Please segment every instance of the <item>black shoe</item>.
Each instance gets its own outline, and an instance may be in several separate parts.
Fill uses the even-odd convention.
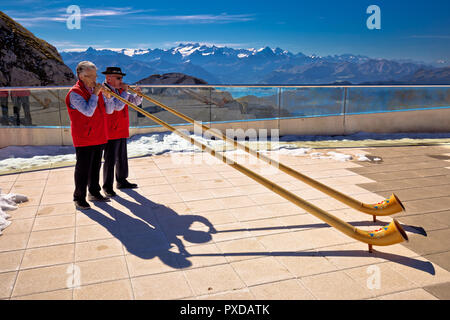
[[[89,194],[88,196],[88,200],[90,201],[94,201],[105,202],[109,201],[109,198],[104,197],[104,196],[99,193],[95,195]]]
[[[127,181],[123,182],[125,183],[117,183],[117,188],[120,189],[133,189],[138,187],[138,185],[133,183],[131,183]]]
[[[91,208],[88,202],[85,201],[87,200],[82,199],[84,200],[74,200],[74,202],[76,209],[82,210],[86,210]]]
[[[117,195],[114,191],[113,189],[103,189],[104,194],[108,197],[113,197]]]

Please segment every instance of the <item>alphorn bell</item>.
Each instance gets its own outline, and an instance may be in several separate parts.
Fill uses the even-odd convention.
[[[379,229],[371,231],[367,231],[359,229],[312,204],[256,173],[246,168],[209,147],[192,138],[184,133],[174,128],[174,127],[128,101],[108,89],[104,89],[110,94],[138,112],[139,112],[178,135],[184,139],[205,151],[249,177],[291,202],[335,228],[350,237],[369,245],[369,252],[372,252],[372,245],[385,246],[399,243],[404,241],[408,241],[408,237],[398,221],[394,219],[391,223]]]
[[[404,206],[395,194],[393,194],[387,199],[375,204],[370,204],[364,203],[342,193],[324,184],[301,173],[250,148],[234,140],[219,132],[212,130],[206,126],[150,97],[129,87],[130,91],[139,95],[156,105],[157,105],[174,114],[186,121],[201,127],[203,132],[207,130],[209,134],[233,144],[235,147],[245,151],[297,179],[317,189],[356,210],[369,214],[373,216],[373,221],[376,222],[376,216],[387,216],[405,210]]]

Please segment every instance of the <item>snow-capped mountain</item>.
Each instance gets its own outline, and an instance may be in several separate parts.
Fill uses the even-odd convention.
[[[399,61],[383,59],[374,59],[366,56],[349,54],[323,56],[313,55],[306,55],[300,52],[295,54],[280,48],[273,49],[267,46],[262,48],[241,49],[194,43],[185,43],[169,49],[97,49],[89,48],[85,51],[79,52],[60,52],[64,62],[74,70],[78,62],[82,60],[90,60],[103,70],[108,66],[120,66],[127,75],[126,79],[130,84],[153,74],[176,73],[182,73],[203,79],[211,84],[323,84],[344,81],[355,83],[403,79],[421,69],[431,70],[434,66],[408,61]]]

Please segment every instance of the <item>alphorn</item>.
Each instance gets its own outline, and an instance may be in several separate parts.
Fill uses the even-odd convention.
[[[356,210],[369,214],[373,216],[373,221],[376,222],[376,216],[386,216],[405,210],[404,206],[395,194],[393,194],[387,199],[375,204],[369,204],[359,201],[299,172],[252,149],[228,137],[220,132],[217,132],[187,116],[175,110],[152,98],[129,87],[129,90],[141,96],[154,104],[155,104],[174,114],[188,122],[201,127],[203,131],[207,131],[212,135],[233,144],[236,147],[245,151],[263,161],[273,166],[295,178],[317,189]]]
[[[207,152],[252,179],[313,215],[350,237],[364,243],[368,244],[369,252],[372,252],[372,246],[386,246],[409,240],[407,235],[398,221],[394,219],[387,225],[376,230],[370,231],[362,230],[340,219],[320,208],[310,203],[260,175],[228,158],[224,155],[217,152],[211,148],[192,138],[174,127],[128,101],[108,89],[103,89],[113,96],[150,119],[168,129],[202,150]]]

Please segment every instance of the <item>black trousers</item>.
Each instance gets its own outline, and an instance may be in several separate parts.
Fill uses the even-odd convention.
[[[81,147],[76,147],[76,161],[74,179],[75,177],[75,189],[73,197],[74,201],[81,200],[85,200],[87,191],[88,188],[90,194],[97,195],[101,189],[99,182],[99,178],[101,165],[102,154],[105,144],[100,145]]]
[[[7,125],[8,123],[8,97],[0,97],[0,102],[2,110],[2,115],[1,124]]]
[[[127,138],[123,138],[119,139],[109,140],[105,147],[104,157],[103,174],[103,188],[107,190],[112,190],[114,181],[114,167],[115,169],[115,175],[117,183],[125,183],[128,176],[128,168],[127,145]]]
[[[14,105],[13,109],[15,118],[15,125],[20,125],[20,110],[22,106],[24,113],[24,125],[31,125],[32,123],[30,108],[29,97],[27,96],[23,96],[21,97],[12,97],[12,102],[13,100]]]

